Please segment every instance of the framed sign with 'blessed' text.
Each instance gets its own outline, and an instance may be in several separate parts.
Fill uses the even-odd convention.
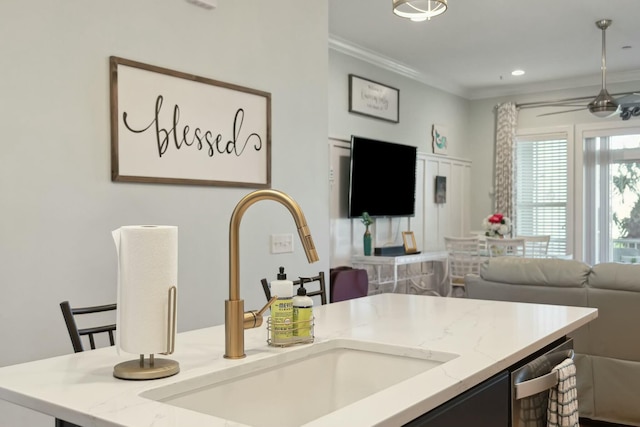
[[[271,187],[271,97],[269,93],[116,57],[110,57],[111,103],[111,148],[112,180],[117,181],[267,188]]]

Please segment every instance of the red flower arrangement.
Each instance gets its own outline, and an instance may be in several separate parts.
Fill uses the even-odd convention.
[[[485,230],[485,235],[491,237],[500,236],[504,236],[511,232],[511,222],[509,218],[500,213],[496,213],[489,216],[483,220],[483,227]]]

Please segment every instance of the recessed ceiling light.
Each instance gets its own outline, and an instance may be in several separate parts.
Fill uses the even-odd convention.
[[[517,69],[519,70],[515,70],[510,73],[514,76],[520,76],[525,74],[525,72],[526,71],[522,70]]]

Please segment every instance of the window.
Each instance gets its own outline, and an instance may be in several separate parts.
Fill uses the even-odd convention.
[[[562,256],[567,254],[568,184],[568,142],[566,134],[519,136],[516,141],[515,156],[515,208],[514,235],[551,235],[548,253],[551,256]]]
[[[591,232],[585,232],[586,254],[586,261],[592,264],[603,262],[613,262],[636,263],[640,262],[640,138],[637,129],[617,130],[611,129],[607,131],[588,135],[584,139],[585,195],[585,229]]]

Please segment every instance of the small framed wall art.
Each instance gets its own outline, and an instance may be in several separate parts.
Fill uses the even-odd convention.
[[[432,127],[432,137],[433,153],[446,155],[448,150],[448,133],[445,127],[441,125],[434,124]]]
[[[435,176],[435,204],[442,204],[446,203],[446,176]]]
[[[388,121],[395,123],[399,123],[399,90],[361,77],[349,74],[349,112]]]

